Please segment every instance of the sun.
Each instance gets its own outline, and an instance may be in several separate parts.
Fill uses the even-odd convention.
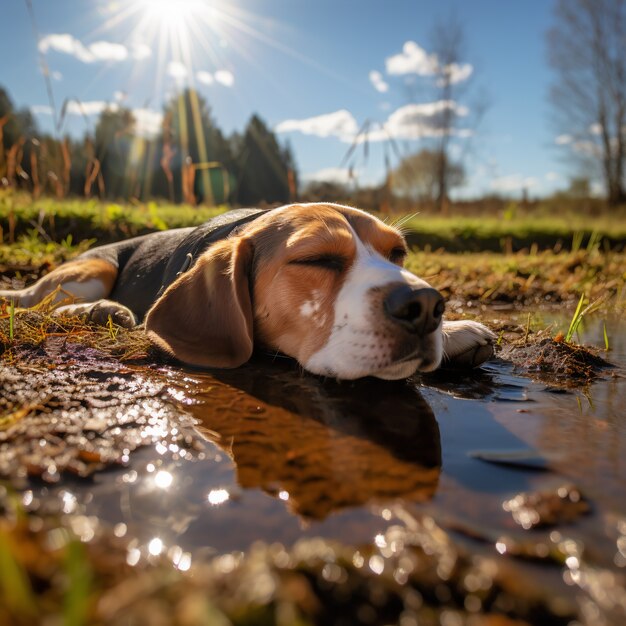
[[[212,9],[209,1],[205,0],[137,0],[141,12],[147,20],[155,22],[160,26],[170,27],[175,27],[194,19],[203,16]]]

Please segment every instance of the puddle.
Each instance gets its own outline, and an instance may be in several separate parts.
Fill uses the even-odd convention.
[[[61,510],[99,518],[116,529],[116,534],[132,536],[146,554],[158,542],[160,550],[179,549],[191,560],[232,551],[246,551],[257,541],[289,547],[304,538],[322,537],[349,545],[373,544],[401,520],[429,515],[477,555],[515,554],[523,557],[514,566],[556,596],[571,600],[582,588],[597,607],[609,599],[604,589],[612,589],[611,608],[626,607],[623,585],[626,551],[626,385],[621,374],[626,363],[626,335],[623,324],[607,325],[612,347],[610,358],[619,367],[585,387],[561,391],[517,374],[511,364],[497,359],[471,373],[444,373],[402,383],[370,379],[339,383],[303,374],[290,360],[257,360],[240,369],[209,374],[162,367],[156,376],[171,398],[195,418],[204,442],[186,457],[165,441],[135,451],[122,469],[94,473],[89,479],[68,477],[53,485],[32,479],[21,498],[31,508],[57,502]],[[603,324],[589,325],[587,339],[603,346]]]

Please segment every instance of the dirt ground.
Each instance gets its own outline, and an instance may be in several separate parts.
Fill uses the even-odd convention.
[[[592,624],[576,604],[553,602],[531,578],[520,578],[513,564],[474,556],[427,516],[406,518],[375,545],[342,545],[320,539],[303,540],[288,550],[280,546],[259,544],[247,553],[228,554],[190,564],[179,554],[137,559],[132,542],[96,520],[35,509],[18,494],[34,481],[53,484],[71,475],[86,480],[97,472],[123,466],[140,446],[164,445],[182,456],[201,453],[204,444],[194,429],[193,419],[174,401],[158,368],[164,359],[152,349],[141,330],[89,326],[77,318],[52,318],[46,310],[13,313],[5,306],[0,313],[0,498],[0,624],[49,624],[62,619],[75,624],[258,624],[462,624],[470,626],[522,626],[526,624]],[[499,336],[497,357],[512,362],[519,372],[562,386],[585,385],[595,376],[611,375],[611,367],[601,352],[564,341],[549,330],[540,332],[504,321],[491,326]],[[520,495],[509,503],[511,514],[548,523],[583,514],[589,509],[572,490],[556,493]],[[502,303],[499,287],[486,295],[477,273],[456,296],[454,311],[480,311],[467,305],[468,298],[478,298],[482,305]],[[557,539],[540,555],[532,544],[508,547],[522,557],[563,564],[568,557],[568,547]],[[529,289],[519,293],[546,300],[545,284],[525,279]],[[20,279],[33,277],[47,270],[42,266],[12,273]],[[460,275],[439,272],[438,279],[453,284]],[[614,580],[608,589],[618,597],[621,589]],[[566,297],[562,294],[550,287],[551,298]],[[622,298],[616,287],[612,299]]]

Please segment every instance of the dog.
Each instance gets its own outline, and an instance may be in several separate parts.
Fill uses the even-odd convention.
[[[371,376],[383,379],[399,379],[438,368],[443,362],[476,365],[492,357],[495,335],[482,324],[472,321],[443,321],[444,300],[438,291],[403,267],[408,247],[400,231],[362,210],[337,204],[303,203],[266,210],[244,209],[230,211],[199,226],[158,232],[95,248],[62,265],[23,290],[0,291],[0,295],[21,307],[31,307],[49,296],[59,305],[55,314],[82,315],[102,325],[109,320],[127,328],[143,322],[151,342],[183,363],[204,368],[235,368],[249,361],[254,347],[295,358],[307,372],[345,380]]]

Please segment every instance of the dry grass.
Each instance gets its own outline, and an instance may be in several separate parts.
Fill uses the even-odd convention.
[[[79,317],[55,316],[51,302],[54,296],[52,293],[47,299],[32,309],[17,309],[13,311],[7,302],[0,303],[0,359],[8,364],[12,364],[29,354],[34,354],[42,350],[50,341],[55,341],[59,352],[68,344],[75,343],[99,350],[102,354],[123,362],[133,362],[159,359],[157,352],[140,328],[128,330],[109,322],[105,327],[92,324]]]
[[[418,251],[410,254],[407,261],[407,268],[425,278],[448,298],[452,309],[465,308],[470,301],[474,307],[506,304],[519,307],[548,306],[565,303],[573,311],[583,292],[589,301],[603,300],[604,310],[622,314],[626,309],[626,253],[611,252],[605,253],[595,250],[572,252],[549,252],[504,254],[487,252],[456,254]]]

